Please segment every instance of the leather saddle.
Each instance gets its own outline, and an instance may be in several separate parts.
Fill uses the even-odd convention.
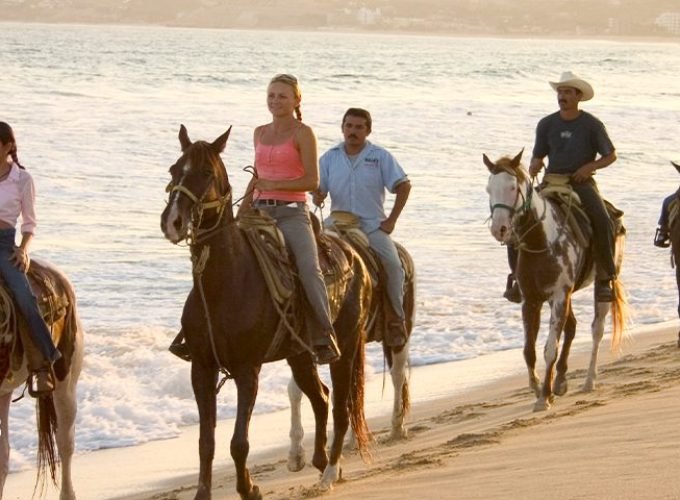
[[[305,332],[305,318],[301,311],[308,308],[300,307],[306,299],[297,277],[297,271],[293,257],[288,252],[283,235],[273,218],[264,211],[252,207],[238,217],[238,225],[252,248],[264,276],[269,291],[279,313],[280,319],[277,331],[264,359],[269,361],[280,351],[289,334],[298,341],[299,346],[306,348],[309,341]],[[314,215],[310,215],[317,243],[319,262],[327,289],[332,318],[337,317],[345,291],[345,286],[350,280],[352,271],[350,254],[351,250],[344,241],[321,232],[319,221]],[[300,350],[291,345],[294,353]]]
[[[546,174],[538,188],[541,195],[547,200],[551,200],[563,216],[566,223],[574,233],[580,245],[588,249],[592,240],[593,229],[589,218],[583,209],[578,195],[572,188],[570,184],[570,176],[558,174]],[[607,200],[603,199],[604,203],[613,226],[614,237],[625,234],[626,230],[623,221],[624,212]],[[594,263],[594,252],[588,251],[586,263],[577,279],[577,286],[584,281]]]
[[[331,225],[330,230],[335,232],[348,242],[360,256],[368,269],[373,287],[373,297],[369,321],[368,336],[368,341],[382,341],[386,333],[388,323],[400,320],[390,302],[385,285],[387,281],[384,269],[380,259],[371,247],[367,236],[360,228],[358,216],[350,212],[340,211],[333,211],[330,216]],[[415,273],[412,260],[403,246],[395,242],[405,276],[405,283],[409,283],[414,279]]]
[[[0,281],[0,384],[12,367],[13,371],[21,368],[24,354],[38,362],[42,361],[42,357],[31,340],[25,323],[19,314],[11,294],[4,284]],[[43,318],[49,327],[66,316],[70,306],[74,300],[63,276],[53,268],[36,260],[32,260],[27,274],[30,286],[36,298]],[[59,344],[63,330],[50,328],[55,345]]]

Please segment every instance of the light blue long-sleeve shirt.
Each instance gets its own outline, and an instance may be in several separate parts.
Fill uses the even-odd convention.
[[[393,194],[398,185],[407,180],[406,174],[395,158],[385,149],[367,141],[365,146],[353,163],[346,153],[343,142],[333,147],[323,154],[319,160],[320,176],[320,191],[331,195],[331,211],[350,211],[359,217],[362,231],[370,233],[378,229],[382,221],[386,219],[384,208],[386,190]]]

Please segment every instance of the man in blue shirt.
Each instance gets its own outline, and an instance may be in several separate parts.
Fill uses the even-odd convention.
[[[403,303],[405,277],[396,246],[390,236],[407,201],[411,188],[409,179],[397,161],[387,150],[368,141],[372,128],[372,119],[369,112],[360,108],[349,108],[343,116],[342,127],[344,141],[328,150],[319,160],[320,176],[319,189],[312,195],[315,205],[321,205],[329,193],[331,198],[331,211],[351,212],[358,217],[361,230],[367,235],[370,246],[380,258],[387,278],[387,292],[393,311],[399,319],[389,323],[386,339],[388,345],[397,346],[404,345],[407,339]],[[386,215],[384,208],[386,190],[396,195],[390,215]]]

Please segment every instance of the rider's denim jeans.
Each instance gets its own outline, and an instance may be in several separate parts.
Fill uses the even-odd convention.
[[[54,345],[48,328],[42,317],[38,307],[37,301],[30,288],[27,276],[10,261],[15,247],[15,229],[0,229],[0,274],[11,293],[21,314],[28,324],[32,340],[47,361],[53,362],[60,356]]]

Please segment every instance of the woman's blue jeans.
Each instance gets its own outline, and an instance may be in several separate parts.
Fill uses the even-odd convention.
[[[54,362],[60,355],[52,340],[50,332],[40,313],[36,298],[29,285],[27,275],[23,272],[10,260],[14,252],[16,229],[0,229],[0,275],[15,301],[20,313],[27,323],[33,341],[45,359],[50,362]]]

